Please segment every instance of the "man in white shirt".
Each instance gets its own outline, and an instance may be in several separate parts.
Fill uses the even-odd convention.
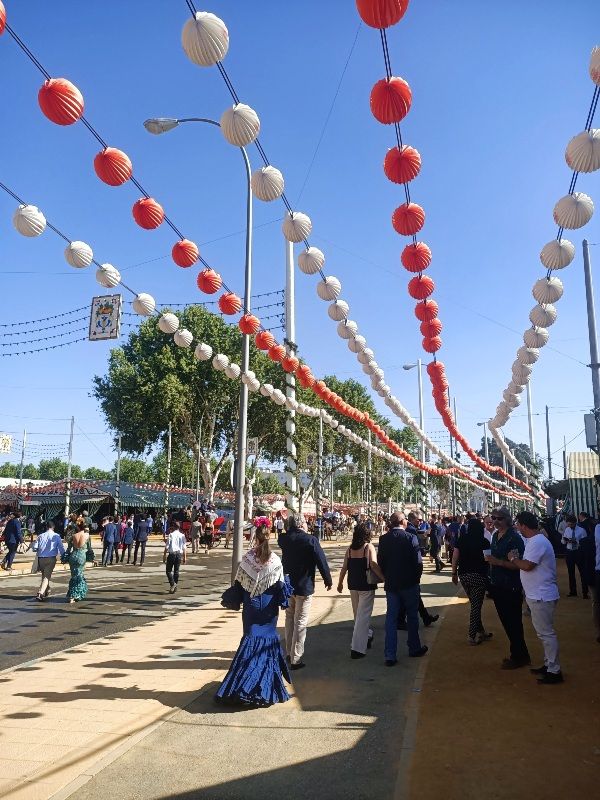
[[[544,666],[531,669],[532,673],[538,675],[538,684],[555,684],[564,682],[559,661],[559,645],[553,622],[554,614],[559,595],[556,573],[556,561],[552,545],[539,529],[537,517],[529,511],[519,512],[516,518],[516,527],[525,540],[525,548],[522,559],[518,557],[518,550],[512,550],[507,557],[520,571],[521,582],[531,614],[532,623],[544,650]]]
[[[163,563],[166,563],[166,573],[170,586],[169,593],[173,593],[176,591],[179,579],[179,573],[180,565],[186,563],[186,547],[187,545],[185,535],[180,531],[179,522],[172,522],[172,528],[166,539],[163,557]]]
[[[578,524],[577,517],[573,515],[569,515],[566,519],[567,525],[562,535],[561,540],[562,544],[566,546],[566,562],[569,579],[569,597],[577,597],[577,586],[575,568],[577,567],[579,571],[582,587],[582,594],[584,599],[588,599],[588,586],[581,558],[580,547],[581,540],[587,536],[586,530]]]

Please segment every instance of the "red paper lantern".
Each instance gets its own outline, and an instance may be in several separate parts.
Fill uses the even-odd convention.
[[[2,34],[5,28],[6,18],[6,13],[4,5],[2,1],[3,0],[0,0],[0,35]]]
[[[434,283],[433,279],[426,275],[424,276],[419,276],[411,279],[408,284],[408,293],[413,299],[420,300],[424,300],[432,294],[434,290]]]
[[[51,121],[61,126],[71,125],[82,117],[84,109],[84,101],[81,93],[73,83],[63,78],[55,78],[47,80],[38,91],[38,100],[42,113]],[[1,20],[2,14],[0,10],[0,34],[3,27]]]
[[[410,182],[418,175],[421,165],[421,158],[419,152],[414,148],[404,144],[400,149],[396,147],[389,149],[384,160],[384,170],[385,174],[390,181],[400,184]]]
[[[318,395],[320,396],[325,389],[327,388],[325,383],[321,380],[317,380],[319,381],[316,381],[313,387],[313,391]]]
[[[190,267],[199,259],[199,251],[197,245],[193,242],[186,239],[182,239],[173,246],[172,251],[172,256],[173,260],[179,267],[186,268]]]
[[[433,388],[445,392],[447,389],[449,384],[447,379],[445,375],[441,374],[435,376],[431,378]]]
[[[392,224],[397,233],[401,235],[410,236],[414,235],[422,229],[425,219],[425,213],[422,207],[415,203],[410,202],[400,205],[394,212],[392,216]]]
[[[402,252],[401,257],[401,261],[406,270],[413,273],[424,271],[430,265],[432,256],[430,248],[424,242],[418,242],[407,245]]]
[[[429,338],[437,336],[441,333],[443,327],[442,322],[437,318],[432,319],[434,320],[422,322],[420,326],[420,331],[423,337]]]
[[[440,361],[432,361],[426,366],[426,370],[429,375],[432,376],[435,374],[445,374],[445,368],[444,364]]]
[[[148,230],[157,228],[164,221],[164,211],[161,205],[152,198],[141,198],[132,206],[132,211],[135,222],[141,227]]]
[[[281,364],[284,370],[289,373],[294,373],[298,367],[299,361],[295,356],[289,355],[282,360]]]
[[[433,353],[437,352],[441,348],[442,342],[441,338],[438,335],[433,337],[427,337],[423,338],[422,344],[423,348],[426,352]]]
[[[415,315],[420,322],[427,321],[433,319],[437,316],[439,309],[437,302],[433,300],[427,300],[427,302],[419,303],[415,308]]]
[[[132,164],[129,158],[123,151],[112,147],[108,147],[97,154],[94,160],[94,168],[99,179],[111,186],[118,186],[128,181],[132,175]]]
[[[270,359],[276,362],[281,362],[286,356],[286,351],[284,346],[278,344],[274,344],[270,349],[269,347],[268,355]]]
[[[356,4],[358,12],[361,18],[368,26],[376,28],[386,28],[395,24],[402,18],[407,8],[409,0],[356,0]]]
[[[238,326],[243,334],[253,335],[256,334],[259,329],[260,325],[260,320],[255,316],[249,313],[245,313],[240,319],[238,323]]]
[[[219,298],[218,303],[219,308],[224,315],[233,315],[239,312],[242,307],[242,301],[234,292],[226,292]]]
[[[269,350],[275,343],[275,339],[273,335],[270,331],[262,331],[257,333],[255,337],[255,343],[258,349],[265,351]]]
[[[197,287],[203,292],[207,294],[214,294],[222,287],[222,281],[221,277],[217,272],[210,268],[206,268],[199,273],[197,279]]]
[[[399,123],[406,115],[410,109],[412,100],[412,94],[409,84],[403,79],[399,77],[379,80],[373,87],[370,97],[370,106],[374,117],[383,124]]]

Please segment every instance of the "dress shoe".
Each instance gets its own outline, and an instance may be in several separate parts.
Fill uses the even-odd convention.
[[[577,593],[575,592],[571,592],[566,596],[571,597],[577,597]]]
[[[429,615],[429,617],[423,620],[424,627],[428,627],[434,623],[439,619],[439,614],[435,614],[433,615]]]
[[[532,674],[539,675],[543,675],[547,673],[547,668],[546,664],[536,668],[531,668],[530,671]]]
[[[363,658],[367,655],[364,653],[358,652],[360,651],[351,650],[351,654],[350,655],[352,659],[358,659]]]
[[[388,667],[392,667],[396,665],[397,664],[397,660],[395,659],[391,659],[393,660],[386,660],[385,662],[385,666]]]
[[[508,658],[503,660],[501,665],[501,669],[506,670],[512,670],[524,667],[525,666],[529,666],[531,663],[531,659],[515,660],[511,658]]]
[[[554,673],[546,672],[542,677],[538,678],[537,683],[540,684],[558,684],[564,682],[562,672]]]
[[[304,662],[299,662],[294,664],[294,663],[290,664],[290,669],[294,671],[299,670],[306,667],[306,663]]]
[[[420,649],[412,653],[409,653],[409,656],[414,658],[418,658],[424,656],[428,651],[428,647],[424,644]]]
[[[374,639],[374,635],[370,635],[367,642],[367,649],[371,649]]]

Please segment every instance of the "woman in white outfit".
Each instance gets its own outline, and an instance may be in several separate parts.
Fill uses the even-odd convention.
[[[376,548],[370,543],[371,533],[363,523],[355,525],[351,546],[346,553],[337,588],[340,594],[343,590],[344,577],[348,574],[348,586],[350,593],[355,621],[351,646],[351,658],[356,659],[364,657],[372,645],[373,635],[370,625],[376,586],[367,581],[367,573],[369,569],[376,575],[379,580],[383,581],[383,575],[377,563]]]

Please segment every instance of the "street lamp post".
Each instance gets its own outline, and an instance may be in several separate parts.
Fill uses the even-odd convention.
[[[403,365],[403,369],[407,371],[417,367],[418,383],[419,420],[420,430],[424,432],[424,407],[423,394],[422,371],[422,362],[419,358],[415,363]],[[426,475],[425,471],[421,471],[421,483],[422,487],[425,491],[425,506],[428,506],[427,498]],[[420,461],[425,464],[425,443],[421,438],[420,445]],[[421,496],[421,501],[424,499]]]
[[[237,466],[235,482],[235,510],[231,578],[233,583],[243,551],[244,493],[246,474],[248,397],[248,386],[242,381],[240,386],[238,435],[237,442]],[[251,169],[248,155],[244,147],[240,147],[244,163],[247,181],[246,224],[244,302],[244,313],[250,312],[252,271],[252,206]],[[198,122],[220,127],[219,122],[208,118],[191,117],[193,118],[154,118],[144,121],[144,127],[151,133],[157,135],[171,130],[182,123]],[[249,352],[250,338],[249,334],[242,334],[241,373],[245,374],[249,368]]]

